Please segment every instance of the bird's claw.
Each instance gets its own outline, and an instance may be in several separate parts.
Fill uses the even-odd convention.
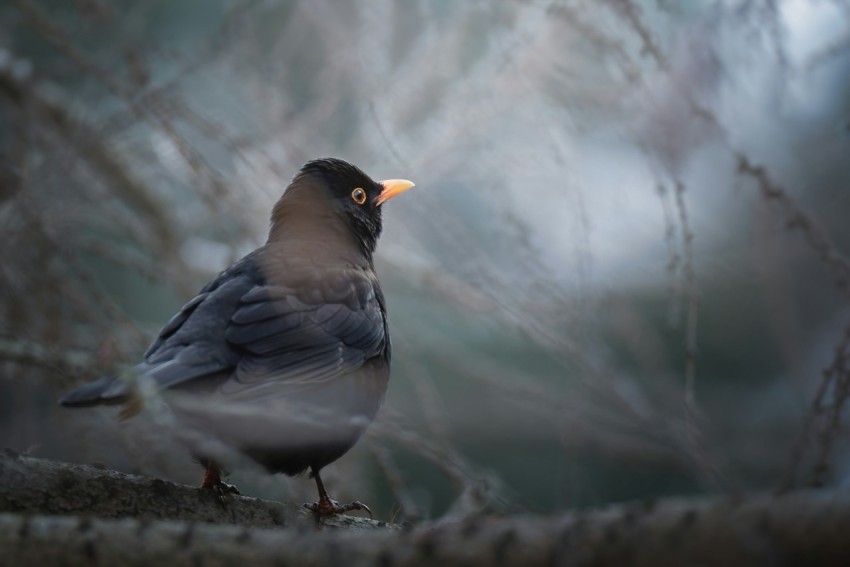
[[[210,483],[205,482],[201,487],[201,489],[210,491],[218,500],[220,504],[225,505],[226,499],[229,495],[240,495],[241,493],[236,486],[219,480],[218,482]]]
[[[342,514],[349,511],[362,510],[369,514],[371,520],[373,517],[372,511],[364,504],[358,501],[354,501],[350,503],[342,505],[334,500],[329,499],[311,503],[302,504],[305,508],[314,512],[319,516],[326,516]]]
[[[241,495],[241,493],[237,487],[232,484],[226,483],[222,481],[218,485],[218,491],[224,494]]]

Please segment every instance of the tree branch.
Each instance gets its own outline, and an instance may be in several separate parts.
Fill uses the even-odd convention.
[[[672,499],[659,502],[614,506],[604,510],[553,516],[478,517],[404,530],[323,530],[297,507],[240,497],[228,501],[226,511],[215,498],[196,489],[82,465],[72,465],[28,458],[9,451],[0,458],[0,549],[7,564],[70,565],[112,564],[133,565],[340,565],[467,565],[492,563],[534,565],[665,565],[842,564],[850,552],[850,494],[830,491],[800,491],[776,497],[761,495],[740,498]],[[387,524],[345,517],[343,521],[356,520],[354,527],[379,527]]]
[[[7,339],[0,336],[0,361],[9,361],[40,366],[53,370],[68,371],[78,370],[91,364],[92,358],[88,353],[78,350],[67,350],[61,351],[49,348],[38,343]]]
[[[187,522],[231,523],[246,527],[276,527],[310,523],[314,516],[295,503],[285,504],[241,496],[227,496],[223,503],[210,491],[157,479],[125,474],[96,466],[72,464],[31,458],[7,449],[0,455],[0,512],[54,515],[79,515],[111,519],[131,517],[144,520],[177,520]],[[356,517],[340,516],[322,521],[325,525],[353,527],[382,527],[387,524]]]

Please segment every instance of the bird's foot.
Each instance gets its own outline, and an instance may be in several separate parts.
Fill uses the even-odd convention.
[[[217,482],[219,483],[212,483],[208,484],[205,482],[201,487],[201,489],[210,491],[218,500],[221,505],[225,507],[227,497],[231,495],[240,495],[241,493],[236,486],[222,481]]]
[[[225,498],[229,495],[237,495],[241,494],[236,486],[225,482],[221,478],[221,470],[214,466],[208,466],[206,470],[201,489],[211,491],[218,499],[222,506],[225,502]]]
[[[355,510],[362,510],[368,513],[370,518],[374,517],[368,506],[358,501],[356,501],[343,505],[331,499],[322,499],[318,502],[302,504],[305,508],[314,512],[319,516],[328,516],[340,514]]]
[[[235,485],[231,484],[221,481],[217,482],[219,483],[209,486],[205,484],[200,488],[211,490],[215,493],[222,496],[230,494],[235,495],[240,495],[241,493]]]

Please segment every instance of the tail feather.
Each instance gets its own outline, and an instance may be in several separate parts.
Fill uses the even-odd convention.
[[[70,392],[58,402],[64,407],[85,407],[104,404],[108,405],[125,403],[130,398],[130,394],[123,380],[118,377],[106,376],[83,385]]]

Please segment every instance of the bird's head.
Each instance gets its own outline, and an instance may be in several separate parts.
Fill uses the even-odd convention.
[[[300,170],[274,209],[272,216],[272,237],[278,224],[282,228],[296,217],[314,225],[303,230],[321,230],[323,225],[336,224],[330,219],[341,220],[360,246],[364,254],[370,259],[374,251],[382,229],[381,211],[383,203],[414,186],[412,182],[401,179],[375,181],[357,167],[343,160],[335,158],[323,158],[308,162]]]

